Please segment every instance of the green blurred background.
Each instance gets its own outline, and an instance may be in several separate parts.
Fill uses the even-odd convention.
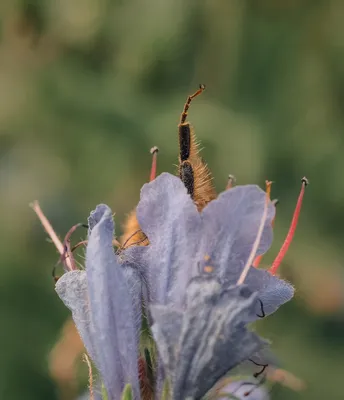
[[[344,157],[344,0],[339,0],[183,0],[1,0],[0,5],[0,227],[0,400],[67,400],[60,383],[49,372],[50,353],[69,314],[54,292],[51,270],[58,257],[28,204],[36,198],[62,238],[73,224],[85,220],[89,212],[100,202],[107,202],[116,213],[118,233],[125,216],[138,202],[140,186],[148,180],[150,164],[149,148],[159,145],[159,171],[174,172],[177,161],[177,123],[186,97],[204,82],[208,90],[192,104],[189,116],[204,147],[203,154],[214,174],[217,188],[223,190],[228,173],[235,174],[238,184],[257,183],[263,186],[265,179],[274,180],[273,197],[279,198],[273,247],[263,261],[266,266],[272,261],[285,237],[300,188],[300,178],[305,175],[310,179],[296,237],[282,265],[281,273],[295,284],[297,291],[295,299],[270,318],[259,323],[258,329],[273,341],[273,347],[287,369],[306,381],[307,389],[299,393],[283,388],[273,390],[272,399],[344,399],[343,375],[344,339]],[[78,369],[81,380],[76,390],[82,391],[87,371],[80,361]]]

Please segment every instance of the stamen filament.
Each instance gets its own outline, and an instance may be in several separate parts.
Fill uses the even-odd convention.
[[[34,211],[39,219],[42,225],[51,239],[58,251],[61,255],[64,253],[64,247],[61,241],[58,237],[53,228],[41,209],[39,204],[38,201],[34,201],[34,202],[30,204],[30,206]]]
[[[155,146],[151,148],[150,152],[152,155],[152,162],[150,176],[150,182],[154,180],[156,178],[157,168],[157,155],[159,150],[157,146]]]
[[[239,285],[243,284],[249,271],[254,260],[259,246],[267,217],[268,213],[268,205],[270,201],[269,194],[267,191],[264,206],[264,208],[260,223],[256,238],[254,243],[250,254],[248,259],[238,280],[237,285]]]
[[[297,202],[290,227],[286,238],[282,246],[269,271],[273,275],[275,275],[285,255],[286,254],[294,236],[298,221],[301,209],[303,198],[304,196],[305,188],[309,183],[306,177],[301,179],[302,185],[300,193]]]
[[[63,245],[64,243],[64,252],[61,256],[61,261],[65,264],[67,269],[73,270],[77,270],[78,269],[76,265],[74,257],[72,253],[70,241],[71,236],[79,226],[86,226],[78,222],[78,224],[74,225],[67,233],[64,240]],[[71,268],[70,269],[68,264],[67,266],[67,260],[69,259],[70,261],[70,266]]]

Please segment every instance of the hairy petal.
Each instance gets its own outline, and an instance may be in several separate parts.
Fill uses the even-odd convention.
[[[144,185],[141,191],[141,199],[137,208],[137,218],[142,229],[148,237],[150,244],[146,249],[140,249],[141,258],[138,262],[149,266],[146,273],[149,295],[150,303],[167,304],[172,302],[176,305],[182,305],[184,298],[187,284],[197,271],[197,264],[195,258],[199,241],[201,224],[201,219],[196,207],[188,194],[184,185],[179,178],[167,173],[163,173],[153,181]]]
[[[202,238],[201,253],[210,255],[215,267],[218,269],[218,275],[222,281],[226,281],[230,283],[235,284],[238,279],[241,272],[248,259],[258,232],[259,227],[266,200],[266,193],[255,185],[248,185],[244,186],[237,186],[220,194],[218,198],[209,203],[202,212],[202,216],[204,228]],[[268,204],[268,213],[260,244],[258,248],[257,255],[262,254],[270,248],[272,242],[273,234],[271,224],[275,214],[275,208],[271,202]]]
[[[88,352],[98,369],[100,368],[100,358],[97,351],[96,341],[94,339],[94,329],[91,318],[87,286],[87,282],[86,271],[71,271],[64,274],[57,282],[55,288],[56,292],[67,307],[71,310],[73,318],[79,333]]]
[[[88,224],[89,228],[88,235],[90,235],[92,231],[92,230],[95,226],[95,225],[99,223],[104,214],[110,210],[108,206],[105,204],[99,204],[96,208],[95,210],[91,211],[90,215],[88,218]]]
[[[150,246],[128,249],[130,258],[143,267],[148,290],[146,301],[152,304],[173,305],[182,310],[185,305],[185,295],[188,281],[210,266],[214,274],[225,286],[235,285],[247,261],[257,235],[266,199],[266,193],[255,185],[238,186],[227,191],[211,202],[199,213],[179,178],[165,173],[142,188],[140,202],[137,209],[137,216],[141,227],[150,240]],[[279,306],[292,298],[294,291],[290,284],[264,271],[252,267],[245,282],[253,292],[257,291],[260,299],[264,304],[264,313],[269,314],[277,310]],[[271,225],[276,209],[270,201],[268,208],[268,214],[257,254],[262,254],[271,246],[273,234]],[[256,311],[250,320],[256,319],[260,312]],[[257,301],[257,310],[261,305]]]
[[[259,293],[259,298],[263,305],[263,310],[266,315],[268,315],[274,312],[283,304],[291,300],[294,294],[294,289],[291,284],[277,277],[272,275],[267,270],[261,270],[251,267],[245,282],[250,288],[250,289]],[[261,305],[257,305],[256,314],[260,315],[262,314]]]
[[[127,276],[121,265],[117,261],[112,245],[114,229],[111,210],[106,206],[100,205],[91,216],[96,217],[95,224],[91,228],[86,254],[86,268],[91,316],[94,328],[94,337],[99,355],[100,369],[110,400],[119,398],[126,384],[131,383],[135,398],[139,398],[138,367],[138,338],[135,326],[135,319],[140,310],[134,310],[134,305],[138,303],[132,299],[132,293],[128,283]]]
[[[154,323],[152,331],[158,347],[159,353],[164,363],[167,375],[171,377],[172,385],[173,399],[180,399],[190,397],[197,399],[201,398],[223,375],[263,347],[266,343],[255,334],[246,329],[245,324],[255,306],[256,294],[252,294],[247,287],[233,287],[225,290],[215,279],[195,278],[189,285],[187,293],[187,303],[185,312],[181,313],[168,306],[151,306]]]
[[[141,326],[141,306],[142,284],[141,271],[140,266],[134,261],[139,258],[136,256],[134,257],[127,257],[129,261],[127,263],[124,258],[122,259],[116,256],[116,262],[120,264],[126,280],[127,284],[130,291],[133,304],[133,308],[134,318],[138,337]],[[88,219],[89,231],[89,235],[91,234],[92,230],[101,220],[105,213],[111,212],[110,208],[104,204],[99,204],[90,214]],[[129,248],[128,251],[133,251],[138,248]]]
[[[254,184],[244,186],[238,186],[221,194],[217,199],[209,203],[202,213],[205,233],[202,238],[201,254],[206,254],[210,256],[210,261],[214,267],[216,274],[222,282],[228,285],[232,285],[236,283],[251,252],[259,227],[266,199],[266,193]],[[251,267],[245,282],[253,292],[258,292],[259,298],[262,302],[264,311],[267,315],[274,312],[284,303],[293,298],[294,290],[290,284],[267,272]],[[268,208],[268,215],[263,232],[257,255],[262,254],[270,248],[272,241],[273,233],[271,224],[275,214],[275,208],[270,201]],[[261,307],[259,302],[256,313],[252,317],[253,321],[262,313],[258,311]]]

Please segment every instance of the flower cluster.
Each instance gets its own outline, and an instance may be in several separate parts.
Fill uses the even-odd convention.
[[[155,342],[157,353],[150,383],[154,388],[155,397],[160,399],[163,394],[172,399],[202,399],[223,376],[248,359],[262,367],[268,363],[268,342],[247,328],[247,324],[274,312],[293,297],[294,289],[290,284],[268,271],[252,267],[252,260],[268,251],[272,241],[272,224],[276,208],[265,192],[255,185],[238,186],[225,191],[199,212],[180,179],[164,172],[151,182],[144,185],[136,212],[138,223],[150,242],[147,246],[131,246],[115,252],[113,247],[114,225],[111,209],[102,203],[91,213],[88,222],[89,228],[85,270],[69,270],[56,283],[56,292],[71,311],[77,328],[89,354],[100,373],[109,400],[120,399],[124,389],[129,383],[133,399],[145,398],[143,384],[147,359],[140,354],[140,338],[143,313]],[[255,399],[266,398],[262,389],[244,390],[245,385],[234,382],[226,387],[238,398]],[[154,351],[150,348],[152,359]]]

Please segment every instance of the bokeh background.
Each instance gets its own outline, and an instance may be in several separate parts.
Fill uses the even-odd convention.
[[[76,362],[76,377],[71,376],[70,355],[78,345],[65,349],[66,365],[52,366],[52,350],[59,337],[69,314],[54,292],[51,271],[58,257],[28,204],[37,198],[61,238],[73,224],[85,220],[97,203],[107,202],[116,213],[117,228],[138,201],[140,188],[149,177],[150,159],[149,148],[159,145],[159,171],[174,172],[177,161],[177,123],[186,97],[201,83],[207,84],[207,91],[192,104],[189,116],[204,147],[203,154],[214,174],[216,187],[220,190],[225,187],[228,173],[235,174],[238,184],[257,183],[263,186],[265,179],[274,180],[273,197],[279,198],[273,247],[263,261],[264,266],[271,263],[285,237],[300,188],[300,178],[306,174],[311,183],[307,190],[296,237],[282,265],[281,273],[295,284],[297,291],[295,299],[270,318],[259,323],[258,329],[273,341],[273,348],[287,370],[306,381],[307,389],[298,393],[285,388],[273,389],[272,399],[342,399],[344,395],[344,177],[344,2],[340,0],[183,0],[0,0],[0,240],[0,400],[70,400],[86,386],[87,370],[81,360]],[[84,236],[81,230],[74,239]]]

